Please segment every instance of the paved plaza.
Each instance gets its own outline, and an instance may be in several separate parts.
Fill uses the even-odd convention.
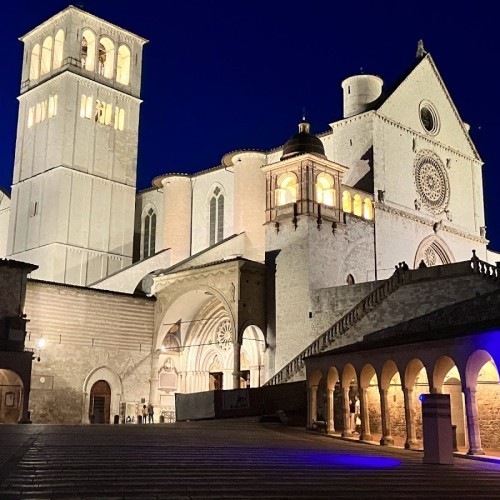
[[[132,499],[175,498],[183,499],[196,498],[333,498],[500,498],[500,464],[457,458],[453,466],[423,465],[421,452],[374,446],[337,439],[275,424],[260,424],[254,419],[243,419],[148,425],[95,425],[91,426],[21,425],[0,425],[0,498],[128,498]]]

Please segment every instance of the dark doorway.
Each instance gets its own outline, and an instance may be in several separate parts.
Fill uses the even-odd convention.
[[[222,390],[223,386],[223,373],[221,372],[213,372],[209,374],[209,383],[210,385],[209,390]]]
[[[248,370],[243,370],[242,372],[241,370],[240,384],[240,388],[246,389],[244,388],[250,388],[250,371]]]
[[[101,424],[110,422],[110,411],[111,389],[108,383],[103,380],[98,380],[92,387],[90,395],[89,418],[91,423],[99,423]]]

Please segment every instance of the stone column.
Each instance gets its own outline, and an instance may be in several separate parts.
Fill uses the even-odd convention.
[[[405,413],[406,433],[406,440],[404,445],[405,449],[413,449],[417,447],[417,442],[415,424],[415,411],[413,403],[413,388],[403,388],[404,398]]]
[[[314,423],[317,419],[317,396],[318,386],[311,386],[309,389],[309,428],[313,428],[312,427]]]
[[[334,390],[332,389],[327,389],[327,433],[334,433],[335,431],[334,420]]]
[[[238,389],[240,386],[240,377],[241,373],[240,362],[240,357],[241,345],[236,341],[233,345],[234,358],[233,371],[233,389]]]
[[[476,388],[469,388],[467,387],[463,389],[465,397],[467,424],[469,446],[468,455],[483,455],[484,453],[481,444],[481,440],[478,419],[478,414],[476,396]]]
[[[382,428],[382,437],[380,441],[380,445],[392,445],[394,441],[391,435],[390,412],[388,398],[388,393],[387,389],[380,389],[381,418]]]
[[[159,363],[159,352],[157,351],[152,353],[151,367],[150,388],[149,397],[149,401],[155,406],[159,405],[159,394],[158,390],[159,382],[159,369],[158,371]]]
[[[352,437],[352,432],[350,428],[350,422],[349,399],[349,388],[343,388],[342,391],[343,395],[342,399],[343,405],[343,430],[341,434],[344,437]]]
[[[359,387],[360,401],[360,408],[361,416],[360,414],[361,424],[361,431],[360,440],[371,440],[371,434],[369,418],[369,409],[368,392],[368,388],[363,388]]]

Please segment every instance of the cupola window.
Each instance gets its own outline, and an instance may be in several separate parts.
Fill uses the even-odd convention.
[[[291,173],[287,173],[280,177],[278,181],[278,187],[275,193],[275,202],[276,206],[280,206],[285,205],[291,203],[295,203],[297,198],[297,179],[295,175]]]

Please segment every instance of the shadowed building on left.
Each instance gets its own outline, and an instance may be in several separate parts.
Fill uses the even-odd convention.
[[[29,320],[24,312],[24,304],[26,292],[27,275],[32,271],[36,270],[37,266],[22,262],[0,259],[0,422],[12,423],[29,421],[28,409],[31,378],[33,351],[25,349],[26,324]]]

